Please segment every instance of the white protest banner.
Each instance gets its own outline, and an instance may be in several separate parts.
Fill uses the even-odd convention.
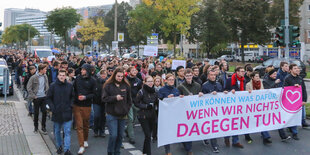
[[[177,70],[175,69],[179,66],[183,66],[185,69],[186,65],[186,61],[184,60],[172,60],[172,70]]]
[[[157,56],[158,50],[158,46],[150,46],[146,45],[145,47],[144,45],[144,54],[142,55],[149,56]]]
[[[277,88],[273,89],[252,91],[252,93],[245,91],[239,91],[234,94],[230,93],[226,94],[222,93],[218,93],[217,95],[208,94],[201,97],[196,96],[186,96],[182,98],[177,97],[173,98],[167,98],[159,102],[158,133],[158,146],[175,143],[190,141],[195,141],[242,134],[273,130],[294,126],[301,125],[301,118],[302,98],[301,87],[294,87]]]

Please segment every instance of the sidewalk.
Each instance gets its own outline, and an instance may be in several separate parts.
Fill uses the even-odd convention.
[[[15,89],[15,92],[21,102],[8,101],[5,105],[1,100],[0,107],[0,155],[51,155],[50,151],[47,146],[40,133],[36,134],[32,131],[34,130],[32,118],[28,116],[28,112],[25,106],[25,102],[21,97],[19,90]]]

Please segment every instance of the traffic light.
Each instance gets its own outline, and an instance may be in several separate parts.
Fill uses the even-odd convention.
[[[293,46],[293,45],[298,46],[300,43],[298,39],[295,39],[300,36],[300,34],[299,30],[300,30],[298,26],[290,25],[289,28],[289,35],[290,45]]]
[[[276,33],[275,31],[276,36],[275,36],[277,39],[275,43],[274,44],[275,47],[281,46],[285,46],[285,37],[284,30],[285,32],[285,27],[286,26],[282,25],[281,26],[276,28]]]

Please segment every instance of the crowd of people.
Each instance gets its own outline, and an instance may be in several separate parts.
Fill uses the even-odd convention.
[[[83,154],[88,146],[89,127],[91,128],[95,137],[105,137],[105,129],[106,125],[109,132],[109,139],[107,151],[107,155],[120,155],[120,151],[125,135],[131,144],[135,144],[135,135],[134,124],[139,120],[145,136],[142,152],[147,155],[151,155],[151,143],[157,141],[157,132],[159,101],[165,98],[182,97],[190,95],[198,95],[211,94],[215,95],[220,92],[229,93],[227,92],[246,91],[251,92],[255,90],[268,89],[289,86],[302,87],[302,94],[303,106],[307,100],[307,93],[303,78],[299,76],[300,70],[296,64],[290,64],[281,61],[280,67],[277,71],[273,66],[268,66],[262,79],[260,73],[253,70],[251,64],[236,67],[234,73],[230,76],[228,72],[229,65],[224,59],[215,65],[210,65],[208,59],[204,59],[203,62],[194,62],[189,58],[185,66],[178,66],[175,71],[171,69],[172,58],[166,58],[160,61],[154,57],[148,57],[141,59],[110,57],[105,58],[70,54],[57,55],[50,63],[46,58],[41,59],[25,51],[1,49],[0,56],[6,59],[11,69],[15,74],[15,82],[19,88],[23,89],[29,94],[26,98],[29,115],[34,117],[34,132],[47,134],[46,126],[47,110],[52,112],[51,119],[54,123],[55,140],[58,154],[70,155],[71,128],[76,129],[79,145],[78,154]],[[278,130],[279,135],[283,142],[293,139],[299,141],[297,126],[289,128],[291,136],[282,129]],[[244,147],[239,141],[239,135],[234,135],[230,144],[230,137],[224,137],[225,146],[240,148]],[[210,142],[214,153],[219,153],[219,146],[216,138],[202,141],[205,145]],[[262,133],[263,145],[269,145],[273,142],[267,130]],[[184,142],[183,145],[188,155],[193,155],[192,142]],[[304,105],[302,111],[302,127],[306,128],[310,125],[306,122]],[[170,145],[164,145],[165,155],[171,155]],[[245,134],[245,140],[250,144],[253,140],[250,134]],[[42,113],[41,129],[39,132],[39,113],[40,109]],[[62,128],[64,134],[60,135]]]

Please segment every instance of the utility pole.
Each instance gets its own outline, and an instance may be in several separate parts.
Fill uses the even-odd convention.
[[[114,26],[114,41],[117,41],[117,9],[118,7],[117,0],[115,0],[115,17],[114,21],[115,19]]]
[[[285,16],[285,57],[286,59],[289,58],[289,0],[284,0]]]
[[[118,40],[117,35],[117,9],[118,7],[117,0],[115,0],[115,15],[114,19],[115,17],[114,21],[115,19],[114,26],[114,42]],[[118,54],[117,50],[119,49],[117,48],[116,47],[115,54],[116,56]],[[112,46],[113,48],[113,45]]]

